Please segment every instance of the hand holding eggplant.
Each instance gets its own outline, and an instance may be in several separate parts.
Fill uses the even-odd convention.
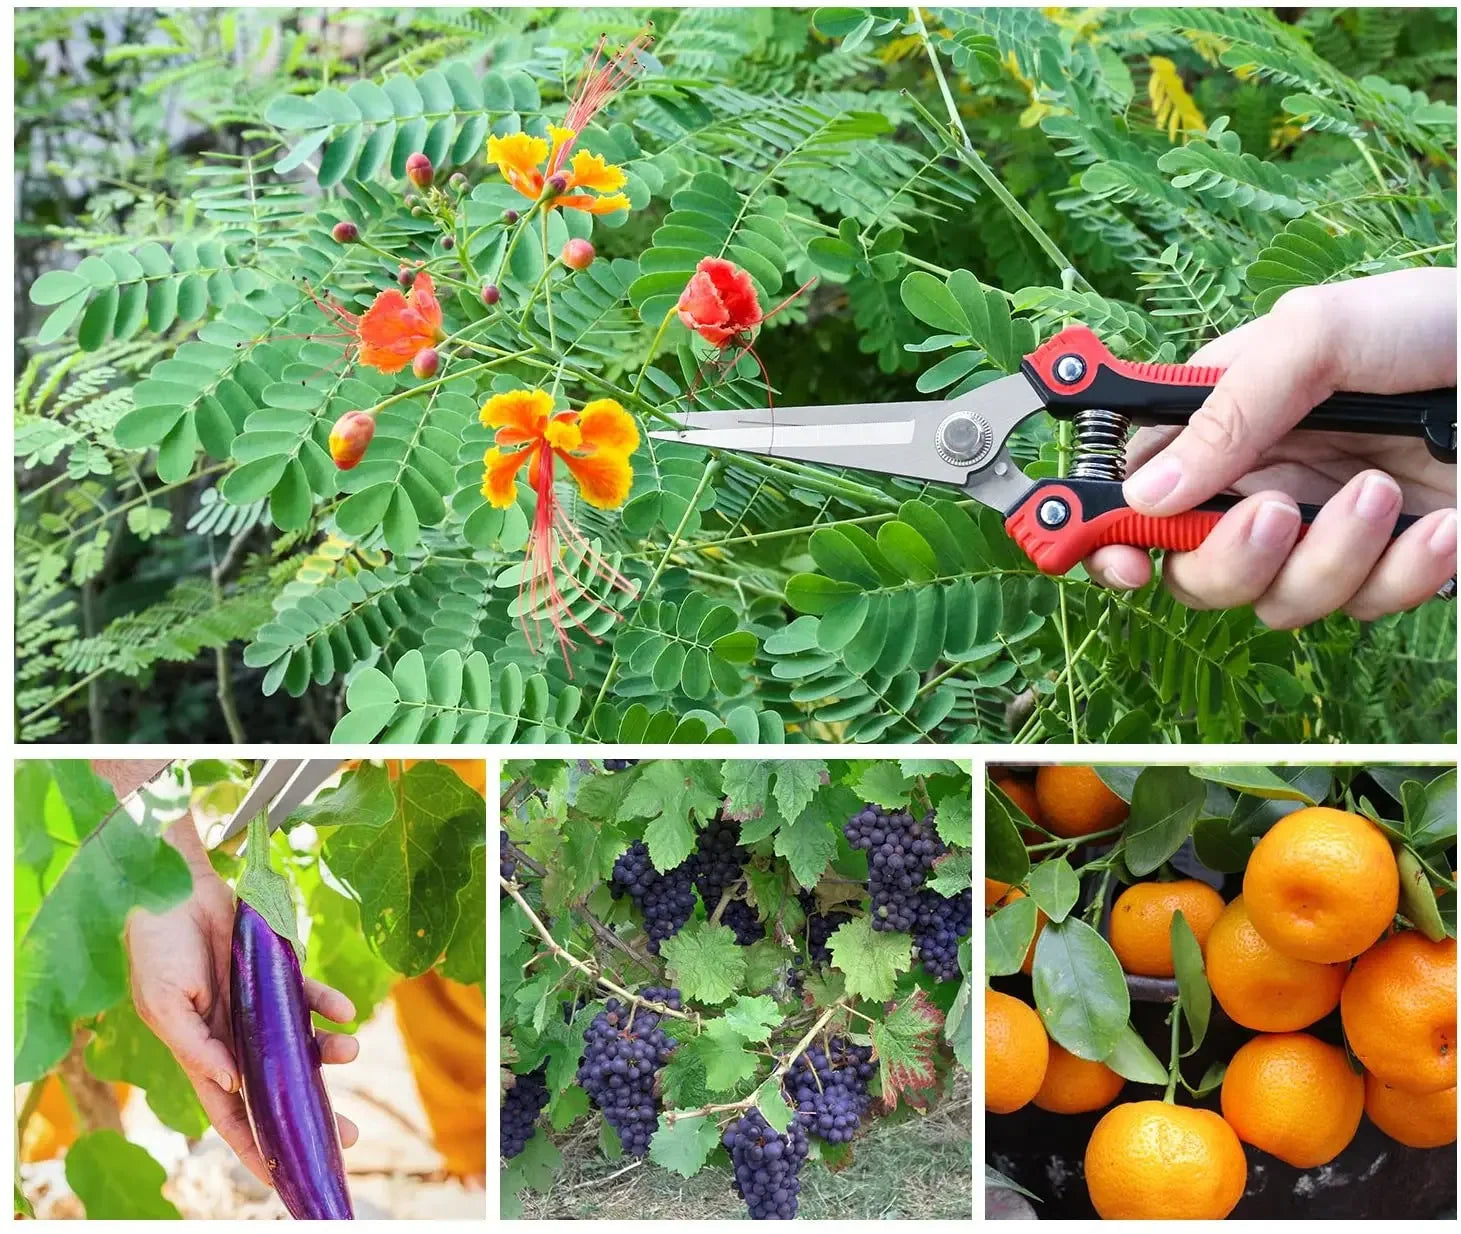
[[[171,1052],[188,1077],[212,1125],[250,1171],[267,1184],[274,1185],[249,1125],[233,1048],[230,985],[230,947],[235,918],[234,893],[211,869],[190,818],[183,818],[166,837],[183,855],[193,875],[193,891],[187,900],[165,914],[133,913],[127,931],[133,1000],[141,1018]],[[330,1020],[344,1023],[354,1018],[354,1006],[342,993],[306,978],[303,989],[309,1008]],[[347,1034],[321,1033],[317,1037],[320,1060],[328,1064],[350,1063],[358,1054],[358,1042]],[[337,1116],[341,1144],[347,1148],[356,1142],[359,1132],[350,1120]]]

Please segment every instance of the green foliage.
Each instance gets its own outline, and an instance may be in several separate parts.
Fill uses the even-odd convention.
[[[1113,598],[1076,573],[1057,582],[1036,578],[989,514],[910,482],[648,440],[676,411],[965,395],[1073,320],[1092,326],[1120,356],[1170,362],[1269,308],[1288,289],[1454,258],[1455,203],[1454,15],[1437,10],[1307,10],[1292,22],[1260,9],[977,9],[676,10],[657,22],[655,49],[579,141],[626,172],[627,212],[537,211],[485,160],[488,135],[549,134],[601,32],[617,47],[637,30],[637,13],[569,10],[371,10],[342,29],[288,12],[191,10],[98,30],[105,80],[140,102],[130,113],[67,64],[42,79],[40,47],[98,16],[29,12],[20,24],[18,98],[22,183],[22,359],[16,388],[18,723],[22,738],[797,741],[1430,739],[1454,726],[1453,613],[1439,605],[1364,629],[1336,618],[1293,633],[1266,632],[1249,612],[1195,616],[1155,592]],[[565,408],[615,398],[642,430],[628,500],[614,511],[590,507],[560,468],[557,503],[625,585],[568,554],[554,570],[575,645],[566,662],[542,598],[521,587],[537,499],[528,482],[505,510],[481,493],[490,394],[539,385]],[[354,355],[354,323],[405,264],[433,273],[449,335],[435,379],[378,372]],[[697,263],[725,256],[749,271],[767,313],[816,280],[766,321],[750,354],[716,352],[673,313]],[[377,432],[358,468],[336,469],[327,436],[341,413],[372,408]],[[1068,461],[1068,436],[1032,421],[1013,443],[1022,466],[1055,475]],[[401,173],[413,150],[431,157],[440,194],[409,203]],[[568,238],[592,240],[598,260],[580,272],[554,261]],[[1430,669],[1413,708],[1386,706],[1415,663]],[[175,149],[165,124],[180,107],[202,132]],[[73,138],[76,129],[114,137],[102,150]]]

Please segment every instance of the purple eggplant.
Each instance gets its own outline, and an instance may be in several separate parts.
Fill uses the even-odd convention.
[[[290,941],[277,934],[255,908],[238,900],[231,947],[231,1008],[234,1048],[250,1123],[276,1192],[295,1219],[353,1219],[336,1120],[322,1079],[320,1050],[311,1022],[299,960]]]

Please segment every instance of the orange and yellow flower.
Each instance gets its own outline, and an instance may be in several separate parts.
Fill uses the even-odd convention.
[[[494,394],[481,409],[481,423],[495,430],[495,444],[485,452],[483,494],[495,508],[508,508],[516,499],[518,476],[525,469],[535,496],[534,518],[519,594],[527,593],[529,601],[522,614],[522,628],[531,648],[535,641],[526,619],[542,610],[552,624],[568,662],[567,622],[585,628],[560,592],[556,577],[565,548],[574,568],[587,563],[591,573],[619,590],[632,591],[634,586],[600,556],[569,521],[555,495],[556,464],[561,460],[587,503],[601,509],[617,508],[627,499],[633,476],[630,457],[640,442],[634,419],[613,399],[593,400],[578,411],[556,411],[552,394],[538,388]],[[585,590],[594,605],[608,612],[608,607]]]
[[[628,181],[623,169],[588,151],[573,152],[573,145],[595,116],[642,69],[641,53],[651,43],[647,31],[635,37],[615,55],[604,57],[605,38],[601,38],[579,79],[562,125],[549,125],[550,141],[525,133],[489,137],[486,160],[497,165],[506,181],[524,197],[538,202],[548,181],[555,178],[562,182],[553,186],[555,193],[545,204],[550,208],[576,209],[599,215],[630,207],[629,199],[620,191]]]
[[[547,178],[556,175],[563,177],[564,189],[545,203],[550,208],[579,209],[598,216],[629,207],[629,199],[620,190],[628,182],[623,168],[607,163],[602,156],[583,150],[566,160],[566,154],[577,135],[573,129],[550,126],[553,143],[525,133],[489,137],[487,159],[498,166],[507,182],[526,198],[536,201],[542,194]]]

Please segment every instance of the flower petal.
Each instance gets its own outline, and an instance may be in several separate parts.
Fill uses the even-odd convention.
[[[435,340],[435,332],[426,330],[420,316],[398,289],[389,289],[380,293],[362,316],[358,328],[360,362],[388,374],[400,371],[421,351]]]
[[[762,321],[762,312],[755,287],[748,272],[731,261],[720,258],[706,257],[697,266],[697,272],[708,275],[728,313],[731,321],[739,330],[751,329]]]
[[[549,156],[549,144],[541,138],[521,132],[501,136],[493,135],[489,137],[486,157],[488,162],[497,164],[506,179],[511,179],[510,172],[524,178],[535,173]]]
[[[439,301],[435,295],[433,280],[428,273],[422,271],[417,273],[407,297],[408,304],[418,314],[423,325],[434,331],[439,331],[443,323],[443,312]]]
[[[552,394],[540,389],[511,391],[493,394],[480,410],[480,422],[487,427],[510,430],[522,435],[518,440],[539,439],[554,408]]]
[[[484,455],[485,472],[481,492],[495,508],[509,508],[516,499],[516,475],[539,447],[504,453],[495,446],[488,449]]]
[[[627,499],[632,481],[632,469],[626,456],[617,452],[600,451],[590,456],[559,455],[577,481],[583,499],[590,505],[603,509],[617,508]]]
[[[639,444],[640,438],[634,419],[616,400],[600,399],[589,402],[582,410],[579,422],[582,434],[583,447],[600,452],[615,453],[625,456],[632,454]]]
[[[603,193],[611,193],[624,187],[627,182],[627,175],[620,166],[608,164],[602,156],[588,151],[581,151],[574,155],[571,164],[571,187],[592,190]]]
[[[556,207],[581,210],[594,215],[601,215],[631,208],[629,200],[622,192],[600,197],[583,194],[561,196],[553,200],[552,205]]]

